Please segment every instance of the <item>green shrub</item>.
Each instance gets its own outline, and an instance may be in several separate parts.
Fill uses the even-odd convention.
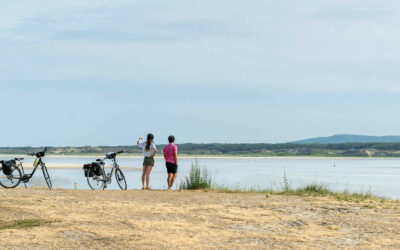
[[[208,189],[211,188],[211,182],[212,184],[211,176],[206,168],[202,169],[199,165],[197,159],[194,163],[193,161],[191,168],[189,172],[189,176],[186,176],[182,182],[180,184],[179,189],[184,190]]]

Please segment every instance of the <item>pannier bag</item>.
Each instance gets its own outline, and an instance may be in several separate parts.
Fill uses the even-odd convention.
[[[93,169],[96,176],[102,176],[102,169],[100,164],[96,162],[94,162],[91,164]]]
[[[84,170],[85,177],[88,177],[89,174],[89,177],[93,177],[93,175],[100,176],[102,176],[102,170],[101,165],[96,162],[91,163],[93,164],[85,164],[83,168]],[[89,171],[91,169],[94,171]]]
[[[94,175],[92,171],[89,171],[92,166],[92,164],[85,164],[83,168],[85,176],[86,177],[93,177],[93,175]]]
[[[2,171],[4,175],[11,175],[14,170],[16,166],[16,164],[15,160],[9,160],[11,161],[3,162],[2,167]]]

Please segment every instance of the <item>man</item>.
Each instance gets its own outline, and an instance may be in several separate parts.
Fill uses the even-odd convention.
[[[169,144],[165,147],[163,151],[164,153],[164,157],[166,162],[166,166],[168,174],[168,180],[167,178],[168,185],[168,189],[171,190],[177,177],[178,165],[177,147],[174,143],[176,138],[172,135],[168,137]]]

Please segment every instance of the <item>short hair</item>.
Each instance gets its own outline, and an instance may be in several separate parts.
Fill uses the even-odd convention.
[[[171,134],[168,138],[169,143],[173,143],[175,141],[175,137],[172,135]]]

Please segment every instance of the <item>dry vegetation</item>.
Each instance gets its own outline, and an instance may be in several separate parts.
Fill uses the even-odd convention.
[[[0,249],[21,248],[72,248],[76,249],[97,248],[135,248],[146,249],[203,248],[243,249],[272,248],[307,248],[311,249],[332,248],[395,248],[400,246],[400,201],[366,200],[356,202],[340,201],[332,197],[321,197],[278,195],[255,193],[228,193],[196,191],[101,191],[25,189],[6,190],[0,189]]]

